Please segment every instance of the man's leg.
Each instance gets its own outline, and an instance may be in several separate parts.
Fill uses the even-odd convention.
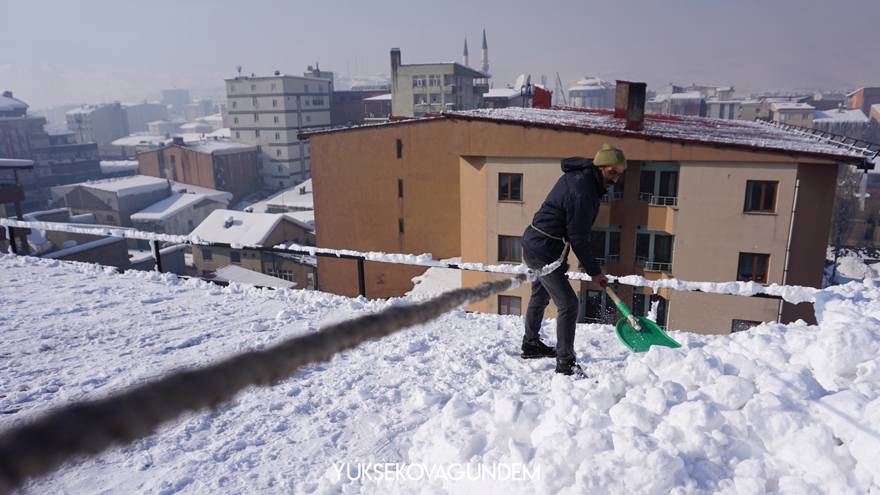
[[[550,274],[540,279],[543,286],[558,308],[557,323],[557,344],[556,351],[557,359],[574,360],[575,356],[573,345],[574,341],[578,308],[578,299],[568,280],[565,276],[565,270],[561,267]]]
[[[531,295],[526,314],[525,321],[525,331],[523,339],[523,344],[532,344],[539,341],[539,334],[545,310],[550,300],[550,296],[541,282],[536,280],[532,285]]]

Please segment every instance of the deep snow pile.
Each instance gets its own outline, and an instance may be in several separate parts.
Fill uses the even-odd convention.
[[[27,492],[199,493],[228,492],[305,493],[445,493],[880,493],[880,291],[875,279],[822,290],[816,297],[820,326],[767,324],[732,336],[702,336],[672,331],[684,347],[631,355],[616,341],[609,326],[579,325],[575,351],[592,378],[578,382],[552,374],[552,360],[519,360],[520,318],[453,312],[432,323],[350,351],[269,388],[251,389],[216,411],[187,415],[142,441],[64,466],[59,472],[28,484]],[[206,363],[234,352],[263,346],[293,335],[316,331],[321,325],[406,301],[368,301],[299,290],[266,291],[234,286],[226,289],[143,271],[116,275],[96,266],[0,255],[6,285],[0,295],[3,343],[0,366],[0,428],[69,402],[96,397],[181,367]],[[456,481],[380,482],[336,476],[335,465],[373,462],[487,465],[516,462],[540,473],[536,479],[501,483]],[[553,323],[547,321],[543,333],[552,335]]]

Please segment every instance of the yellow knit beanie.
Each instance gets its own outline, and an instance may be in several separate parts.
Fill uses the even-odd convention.
[[[606,143],[602,147],[596,154],[593,161],[594,166],[600,167],[605,166],[611,166],[621,164],[626,165],[626,159],[623,152],[619,149]]]

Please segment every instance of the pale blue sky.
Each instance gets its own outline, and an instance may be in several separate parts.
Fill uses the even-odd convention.
[[[240,63],[246,72],[264,74],[276,69],[296,74],[315,61],[339,74],[388,74],[390,47],[401,47],[404,63],[460,59],[463,39],[468,36],[472,66],[478,66],[481,27],[487,29],[491,69],[497,87],[512,82],[519,73],[546,74],[552,82],[557,70],[566,84],[586,75],[644,80],[654,87],[673,81],[733,84],[741,92],[768,89],[844,88],[880,82],[880,0],[780,0],[550,1],[546,2],[449,0],[427,2],[415,0],[362,1],[194,0],[0,0],[0,89],[10,89],[36,109],[53,104],[155,98],[163,87],[189,87],[197,93],[217,91]]]

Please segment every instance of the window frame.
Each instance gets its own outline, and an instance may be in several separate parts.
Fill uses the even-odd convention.
[[[739,252],[738,261],[736,271],[736,281],[753,282],[764,284],[769,283],[770,261],[770,254],[763,253],[743,252]],[[743,278],[741,275],[741,268],[743,265],[745,255],[753,257],[751,265],[752,274],[752,278]],[[765,261],[763,275],[763,280],[761,280],[755,276],[759,264],[759,260],[763,258]]]
[[[523,180],[524,178],[522,173],[511,173],[503,172],[498,175],[499,179],[498,188],[498,201],[514,202],[523,203]],[[518,197],[514,197],[513,190],[513,180],[517,178],[519,179]]]
[[[498,235],[498,252],[497,254],[498,262],[513,263],[522,263],[522,237],[518,236]],[[518,252],[513,252],[518,245],[519,249]],[[507,243],[513,243],[511,245]]]
[[[779,181],[759,180],[747,180],[743,208],[743,213],[752,213],[765,214],[776,213],[778,199]],[[761,189],[758,198],[759,209],[750,209],[750,200],[752,197],[751,190],[753,186],[757,186]],[[765,194],[769,185],[772,185],[772,205],[770,209],[764,209],[765,199]]]
[[[499,294],[497,298],[498,308],[498,315],[509,315],[522,316],[522,299],[520,296],[504,295]],[[514,304],[515,303],[518,310],[516,313],[512,311]]]

